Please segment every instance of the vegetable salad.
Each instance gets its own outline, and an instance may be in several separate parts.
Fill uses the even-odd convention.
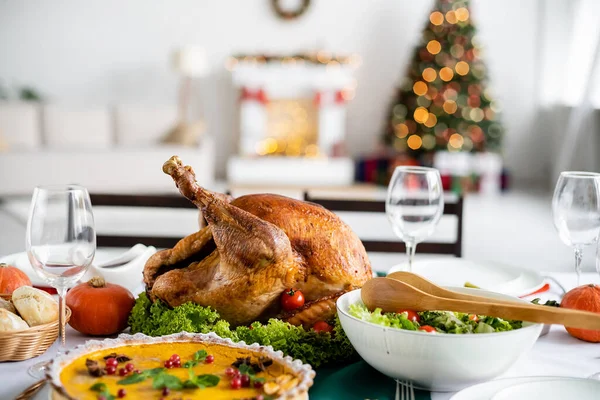
[[[384,326],[407,330],[454,334],[490,333],[507,331],[522,328],[522,321],[506,320],[500,318],[487,316],[445,311],[431,311],[417,312],[410,310],[401,310],[397,313],[382,313],[382,310],[378,308],[371,312],[362,304],[351,304],[348,311],[351,315],[364,321]]]

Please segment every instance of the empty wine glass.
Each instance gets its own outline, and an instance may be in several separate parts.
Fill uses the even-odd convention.
[[[583,252],[583,247],[596,243],[600,232],[600,173],[566,171],[561,173],[554,192],[552,203],[553,218],[555,227],[563,243],[573,248],[575,255],[575,268],[577,275],[577,285],[580,285],[581,263]]]
[[[443,212],[444,205],[443,190],[439,171],[433,168],[406,166],[400,166],[395,169],[388,187],[386,203],[386,213],[396,235],[404,241],[408,258],[408,270],[412,272],[412,264],[417,244],[429,237],[434,231]]]
[[[93,216],[89,194],[85,188],[73,185],[67,186],[47,186],[35,188],[31,203],[26,235],[26,247],[29,260],[36,274],[44,281],[57,290],[59,297],[59,353],[65,350],[65,298],[68,288],[72,287],[84,276],[94,257],[96,248],[96,239]],[[44,373],[45,361],[34,365],[29,369],[29,373],[36,378],[42,378]]]

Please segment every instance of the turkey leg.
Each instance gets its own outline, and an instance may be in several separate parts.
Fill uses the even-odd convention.
[[[164,171],[172,176],[182,194],[201,208],[208,222],[217,250],[204,260],[183,269],[172,270],[157,278],[152,291],[155,296],[162,299],[172,306],[176,306],[192,300],[196,304],[214,307],[224,318],[234,325],[245,324],[261,318],[276,304],[282,291],[293,284],[297,267],[289,239],[282,229],[232,205],[197,185],[190,167],[184,167],[178,158],[172,158],[164,165]]]
[[[272,263],[286,262],[292,258],[291,245],[287,236],[280,228],[222,200],[219,196],[199,186],[195,180],[195,174],[190,166],[184,166],[180,158],[173,155],[163,166],[163,171],[172,177],[182,195],[201,208],[212,232],[212,235],[220,254],[221,261],[229,265],[249,268],[266,266]]]

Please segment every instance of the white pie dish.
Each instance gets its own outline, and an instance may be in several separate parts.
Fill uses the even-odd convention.
[[[366,322],[350,315],[348,309],[351,304],[362,303],[360,289],[342,295],[337,302],[338,314],[343,328],[351,343],[362,358],[374,368],[382,373],[395,379],[412,381],[416,387],[432,391],[458,391],[468,386],[492,379],[505,372],[525,353],[530,350],[537,339],[543,326],[539,324],[525,322],[522,328],[513,331],[481,334],[435,334],[391,328]],[[508,300],[520,300],[510,296],[476,289],[458,288],[449,288],[459,292]]]

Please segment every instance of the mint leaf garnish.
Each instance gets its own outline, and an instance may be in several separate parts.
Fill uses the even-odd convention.
[[[206,351],[207,350],[200,350],[195,353],[194,352],[193,359],[194,361],[198,361],[200,362],[205,360],[208,354]]]
[[[99,396],[103,396],[106,400],[115,400],[115,396],[114,396],[110,393],[108,388],[106,384],[101,382],[98,382],[91,386],[90,389],[91,390],[99,393]]]
[[[194,372],[191,367],[188,370],[189,379],[183,382],[184,388],[198,388],[203,389],[207,387],[211,387],[215,386],[219,383],[220,379],[217,375],[206,374],[195,376]]]
[[[254,375],[255,373],[255,371],[253,367],[247,364],[241,364],[238,368],[241,374]]]
[[[143,371],[143,374],[147,375],[149,377],[153,377],[165,371],[165,368],[161,367],[160,367],[152,369]]]
[[[163,372],[158,374],[159,375],[154,376],[152,385],[154,389],[160,389],[167,388],[175,390],[181,390],[184,386],[181,380],[177,377]]]
[[[212,387],[217,386],[220,381],[220,378],[216,375],[208,374],[204,374],[195,377],[195,383],[200,387]]]
[[[143,372],[139,374],[135,373],[125,378],[118,381],[117,380],[117,384],[124,385],[134,384],[137,383],[142,382],[148,378],[148,375]]]
[[[182,366],[185,368],[189,368],[198,365],[199,361],[186,361]]]
[[[97,383],[96,383],[90,387],[90,390],[98,392],[102,392],[107,389],[107,385],[105,383],[99,382]]]
[[[160,368],[156,368],[142,371],[141,373],[135,373],[125,378],[118,381],[117,384],[126,385],[138,383],[143,381],[148,378],[153,377],[162,373],[166,369],[162,367],[158,367]]]

